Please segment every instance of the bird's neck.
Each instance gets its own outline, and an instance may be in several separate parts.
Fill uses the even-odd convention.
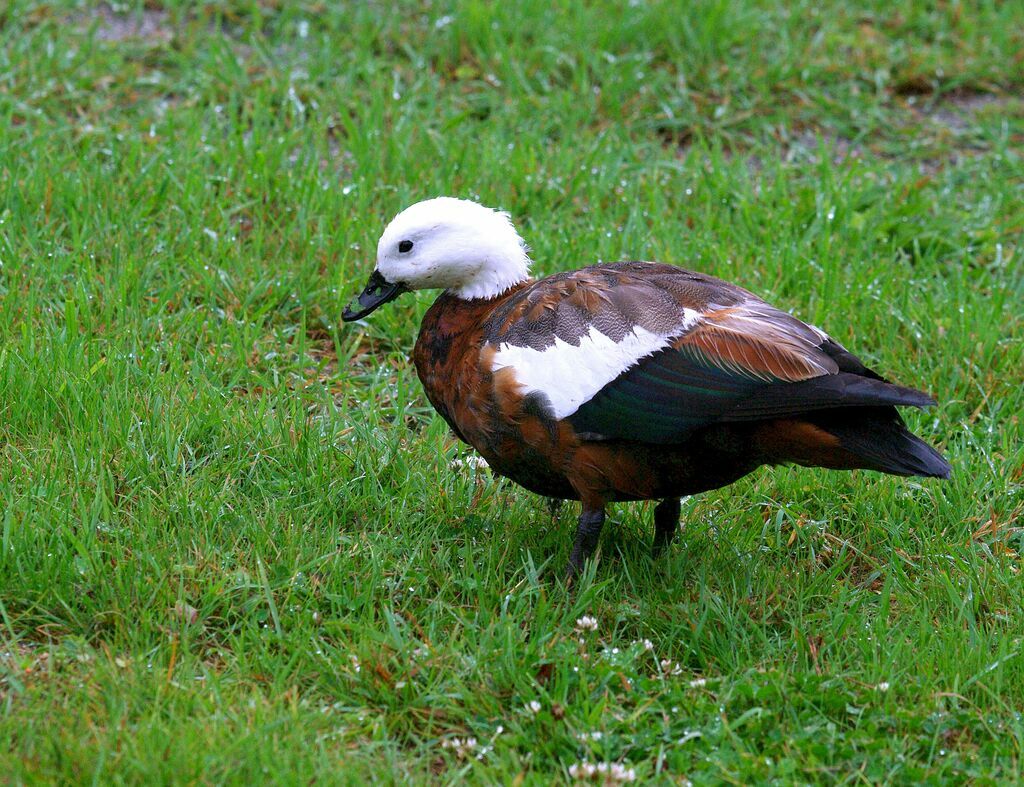
[[[501,297],[523,283],[530,281],[527,258],[523,254],[522,259],[505,261],[500,265],[489,266],[475,273],[471,281],[459,286],[450,288],[447,292],[463,300],[487,300]]]

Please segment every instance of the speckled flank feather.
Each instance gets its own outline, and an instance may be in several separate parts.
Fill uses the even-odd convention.
[[[541,395],[550,405],[554,418],[566,418],[608,384],[652,354],[671,345],[672,340],[696,326],[701,315],[671,292],[655,283],[611,266],[601,266],[547,278],[524,288],[505,301],[484,327],[484,334],[495,349],[492,370],[509,369],[524,393]]]

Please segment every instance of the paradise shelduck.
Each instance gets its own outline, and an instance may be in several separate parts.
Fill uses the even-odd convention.
[[[378,244],[376,266],[355,307],[344,310],[344,321],[358,320],[408,290],[443,289],[424,317],[412,357],[428,399],[460,439],[475,448],[496,472],[543,496],[581,501],[582,508],[568,570],[571,577],[594,552],[609,502],[656,499],[654,551],[661,552],[678,530],[681,497],[728,485],[760,466],[787,463],[834,469],[864,468],[902,476],[948,477],[951,467],[939,453],[907,430],[895,406],[933,406],[934,400],[922,392],[887,382],[825,333],[764,302],[744,289],[707,275],[652,261],[600,264],[535,280],[530,277],[527,249],[507,214],[464,200],[444,197],[418,202],[397,215],[386,228]]]

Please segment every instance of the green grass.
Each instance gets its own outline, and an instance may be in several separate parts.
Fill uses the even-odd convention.
[[[1024,101],[1024,7],[1019,3],[693,3],[502,3],[252,3],[64,5],[16,1],[0,15],[0,745],[0,783],[163,782],[568,781],[574,763],[621,762],[641,779],[700,783],[994,781],[1018,775],[1024,746],[1024,600],[1020,578],[1024,503]],[[651,505],[616,507],[597,561],[573,595],[558,580],[572,541],[575,505],[553,513],[535,495],[451,463],[466,453],[427,404],[407,358],[430,295],[407,296],[360,325],[340,326],[340,310],[365,279],[382,225],[408,203],[443,192],[511,210],[543,275],[603,259],[658,258],[726,277],[821,326],[886,375],[936,394],[938,408],[908,415],[914,429],[946,452],[955,469],[949,483],[787,468],[765,469],[726,489],[685,501],[681,542],[660,562],[649,559]]]

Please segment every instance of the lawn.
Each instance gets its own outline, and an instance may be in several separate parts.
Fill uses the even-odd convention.
[[[13,0],[0,22],[0,783],[569,782],[579,778],[687,783],[1000,781],[1024,768],[1024,423],[1024,4],[1012,2],[563,2],[371,2],[42,3]],[[380,229],[403,206],[441,193],[473,198],[512,212],[541,275],[602,260],[657,259],[725,277],[823,328],[888,377],[933,393],[940,405],[906,419],[953,463],[950,482],[792,468],[763,469],[727,489],[684,500],[682,537],[663,560],[650,560],[651,504],[615,506],[597,559],[572,593],[561,582],[577,515],[478,470],[426,401],[407,357],[431,295],[408,296],[355,325],[340,325],[340,312],[371,270]]]

